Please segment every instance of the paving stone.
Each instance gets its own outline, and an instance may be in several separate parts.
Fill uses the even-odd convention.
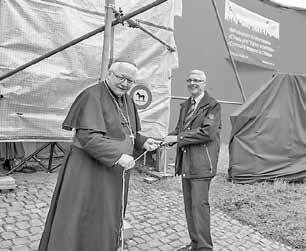
[[[137,247],[131,247],[127,250],[132,251],[139,251],[141,250]]]
[[[138,244],[144,243],[145,241],[145,240],[139,237],[134,237],[133,240]]]
[[[15,232],[3,232],[1,235],[1,237],[5,240],[11,240],[15,238],[16,236]]]
[[[23,229],[29,228],[30,226],[29,222],[25,221],[21,221],[23,222],[17,222],[16,225],[18,228],[22,230]]]
[[[10,207],[10,211],[8,211],[8,216],[12,217],[15,216],[19,216],[22,214],[18,211],[12,209],[14,208]]]
[[[29,236],[29,238],[31,241],[32,242],[39,241],[41,238],[41,234],[36,234]]]
[[[12,248],[12,251],[31,251],[31,249],[27,246],[16,246]]]
[[[25,229],[27,230],[20,230],[16,231],[16,235],[20,237],[26,237],[31,235],[32,234],[28,231],[30,230]]]
[[[0,201],[0,209],[3,208],[8,208],[10,206],[9,203],[3,202],[5,201]]]
[[[13,231],[18,230],[18,227],[16,225],[12,224],[5,224],[4,227],[5,230],[8,231]]]
[[[33,213],[35,214],[31,214],[30,217],[33,219],[39,219],[40,217],[40,215]]]
[[[39,245],[39,240],[32,242],[30,246],[30,249],[33,251],[38,249]]]
[[[172,241],[170,244],[172,247],[176,249],[181,247],[183,246],[187,246],[185,245],[190,243],[190,241],[186,242],[182,241],[184,240],[179,239],[178,240]]]
[[[11,224],[15,223],[16,221],[15,217],[8,217],[5,219],[6,223]],[[3,224],[4,224],[4,223],[3,222]]]
[[[13,239],[13,243],[17,246],[28,244],[29,244],[30,240],[26,237],[22,237],[20,238],[15,238]]]
[[[8,248],[12,246],[12,241],[8,240],[2,241],[4,240],[0,241],[0,247],[1,249]]]
[[[162,251],[173,251],[173,247],[167,244],[163,245],[160,247],[160,249]]]
[[[1,233],[5,232],[4,228],[0,226],[0,233]],[[4,225],[2,224],[1,224],[2,226]]]
[[[154,229],[150,227],[149,228],[145,228],[143,231],[146,233],[151,234],[149,233],[154,233]]]
[[[37,226],[42,226],[43,224],[43,222],[41,220],[37,219],[32,219],[34,220],[30,220],[30,225],[34,227]]]
[[[31,233],[34,234],[38,234],[42,232],[41,228],[39,227],[31,227],[30,230]]]
[[[30,217],[25,215],[19,215],[21,216],[16,216],[16,221],[20,221],[18,222],[22,221],[26,221],[30,219]]]
[[[144,251],[152,249],[146,244],[141,244],[138,246],[139,250]]]
[[[28,209],[34,209],[35,207],[35,205],[31,204],[29,205],[25,205],[25,208]]]

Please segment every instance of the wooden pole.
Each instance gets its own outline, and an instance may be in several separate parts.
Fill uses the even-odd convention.
[[[109,65],[108,68],[109,68],[113,62],[114,52],[114,43],[115,33],[114,35],[115,31],[115,26],[112,26],[111,36],[111,40],[110,55]]]
[[[114,19],[115,0],[105,0],[105,14],[106,12],[105,19],[105,27],[103,44],[102,59],[100,77],[101,80],[104,80],[105,78],[106,73],[108,69],[110,60],[112,43],[112,22]]]
[[[238,73],[237,67],[234,60],[231,52],[227,41],[222,23],[219,12],[217,8],[216,1],[214,0],[212,0],[212,2],[216,15],[218,22],[225,44],[226,48],[228,52],[232,67],[233,67],[234,72],[237,82],[239,88],[244,102],[246,101],[246,97],[243,86]]]

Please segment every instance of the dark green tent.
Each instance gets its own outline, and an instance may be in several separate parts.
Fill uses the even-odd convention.
[[[289,180],[294,180],[306,177],[306,76],[296,75],[281,74],[276,76],[268,83],[256,92],[241,108],[231,115],[232,132],[229,147],[230,160],[229,161],[229,179],[238,183],[252,183],[258,181],[273,179],[283,177]]]

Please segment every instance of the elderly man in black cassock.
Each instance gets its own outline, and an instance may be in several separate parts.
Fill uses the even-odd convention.
[[[125,170],[133,168],[135,164],[133,153],[134,148],[140,148],[152,151],[156,149],[158,142],[140,134],[140,123],[137,110],[133,101],[127,93],[135,79],[137,74],[137,69],[133,64],[126,62],[117,62],[112,64],[107,74],[106,80],[88,88],[77,97],[70,110],[63,124],[63,128],[69,130],[75,129],[74,141],[71,148],[60,171],[41,241],[39,247],[39,251],[115,251],[118,247],[120,233],[122,206],[121,200],[122,196],[123,181],[122,176]]]

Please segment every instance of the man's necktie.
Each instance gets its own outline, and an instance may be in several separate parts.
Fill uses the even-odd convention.
[[[195,110],[196,103],[195,99],[191,99],[191,104],[189,109],[187,113],[185,118],[184,125],[185,128],[188,127],[192,117]]]

